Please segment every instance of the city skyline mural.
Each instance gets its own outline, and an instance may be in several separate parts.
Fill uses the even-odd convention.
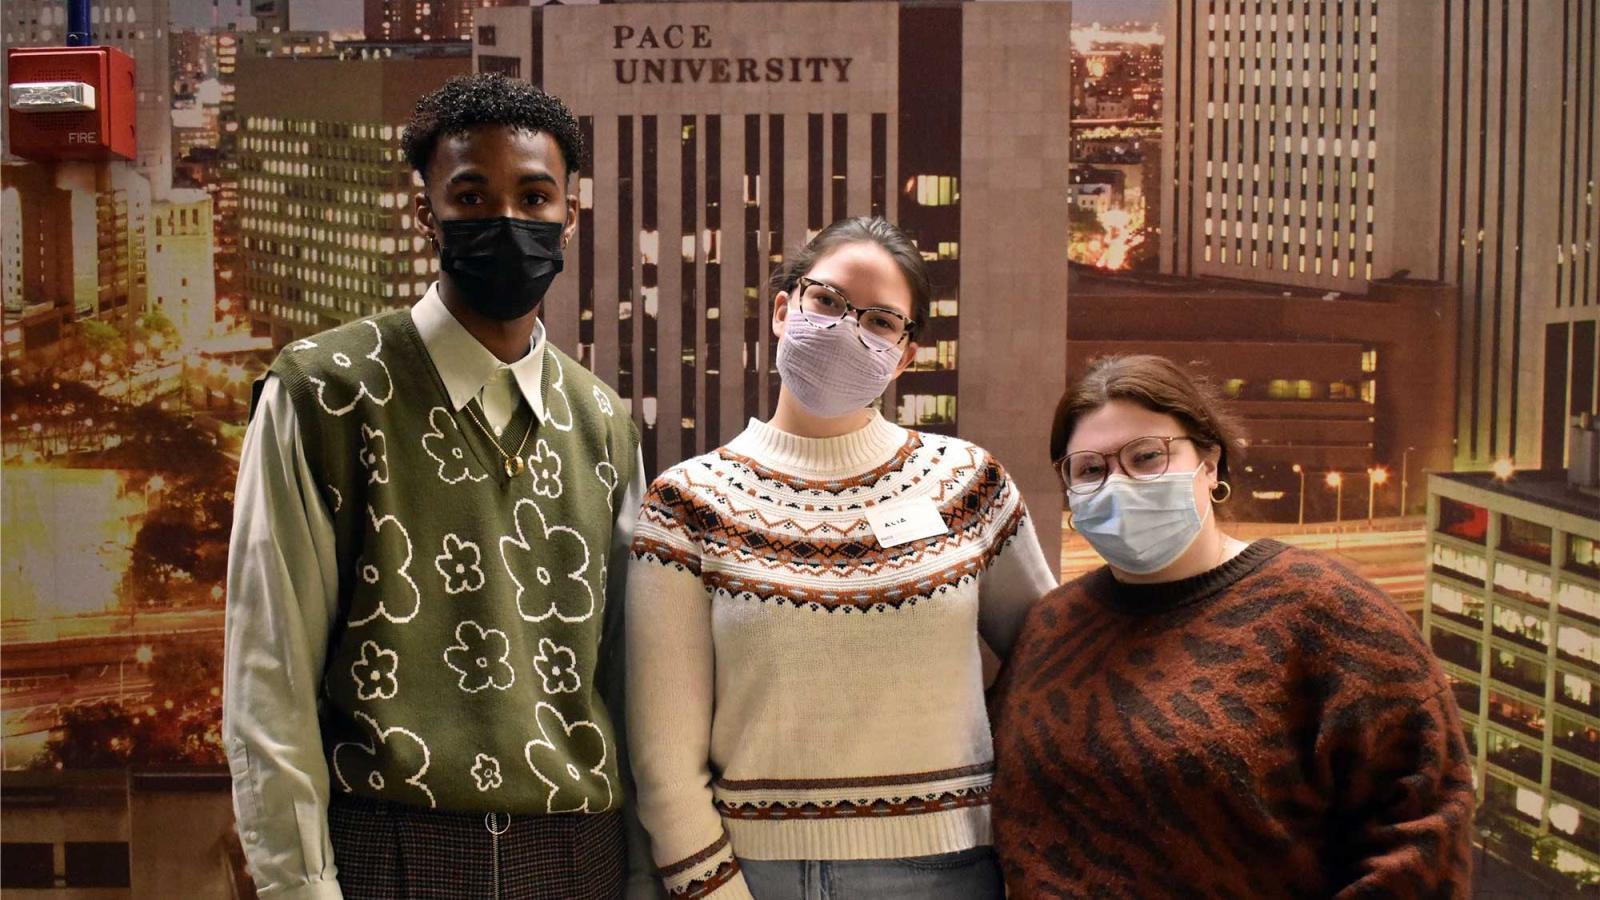
[[[1160,352],[1211,378],[1241,416],[1251,443],[1227,510],[1230,533],[1323,550],[1388,592],[1422,629],[1453,681],[1477,765],[1485,887],[1565,897],[1600,886],[1600,500],[1592,460],[1600,432],[1600,17],[1593,4],[1540,0],[1159,0],[1071,3],[1071,30],[1040,30],[1055,3],[590,3],[126,0],[93,4],[94,40],[128,51],[137,65],[138,154],[128,163],[50,163],[6,155],[0,169],[3,382],[0,386],[0,717],[3,721],[4,888],[117,887],[123,896],[252,896],[232,822],[220,729],[222,641],[233,489],[254,383],[288,342],[422,297],[438,266],[411,219],[416,181],[398,147],[414,99],[456,74],[492,70],[549,87],[577,113],[590,153],[577,179],[580,229],[544,313],[550,338],[617,389],[639,427],[651,472],[726,442],[776,402],[769,274],[813,233],[844,215],[885,215],[913,235],[935,276],[932,327],[882,409],[899,423],[983,443],[1015,474],[1065,581],[1102,563],[1066,525],[1046,438],[1055,398],[1098,356]],[[669,53],[732,60],[827,58],[826,75],[758,84],[674,81],[667,52],[614,36],[693,19],[708,46]],[[63,0],[13,0],[0,14],[6,48],[56,45],[66,37]],[[193,829],[153,827],[180,814]]]

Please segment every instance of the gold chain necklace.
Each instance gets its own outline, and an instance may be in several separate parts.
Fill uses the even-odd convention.
[[[493,433],[478,417],[469,404],[464,407],[472,420],[483,432],[503,458],[503,468],[508,478],[514,478],[522,473],[525,469],[525,464],[521,455],[533,428],[536,417],[531,417],[527,428],[514,454],[507,454],[502,447]]]

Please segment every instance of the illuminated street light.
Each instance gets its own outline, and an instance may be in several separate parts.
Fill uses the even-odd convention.
[[[1342,499],[1343,477],[1339,471],[1330,471],[1325,478],[1325,484],[1336,491],[1336,515],[1335,519],[1336,529],[1336,549],[1338,546],[1339,529],[1342,522]]]
[[[1491,471],[1494,478],[1501,481],[1507,481],[1515,474],[1515,468],[1513,460],[1509,458],[1502,458],[1495,460],[1491,467]]]
[[[138,647],[135,653],[135,660],[141,664],[149,664],[153,658],[153,650],[150,645],[146,644]]]
[[[1368,518],[1369,525],[1373,523],[1375,518],[1375,506],[1376,490],[1378,486],[1387,482],[1389,472],[1381,466],[1367,468],[1369,483],[1369,495]]]
[[[1296,463],[1292,465],[1292,471],[1299,476],[1298,518],[1297,521],[1300,526],[1304,525],[1305,517],[1305,482],[1306,474],[1304,469],[1300,464]]]

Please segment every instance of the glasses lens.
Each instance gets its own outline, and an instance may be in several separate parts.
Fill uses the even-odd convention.
[[[1062,465],[1062,475],[1068,489],[1073,492],[1083,494],[1092,493],[1099,488],[1106,478],[1106,467],[1104,457],[1095,452],[1079,452],[1068,455]]]
[[[897,346],[907,333],[907,321],[892,311],[874,308],[860,311],[858,321],[861,330],[864,334],[889,347]]]
[[[1139,439],[1125,446],[1120,453],[1120,460],[1123,468],[1128,475],[1136,479],[1146,479],[1155,478],[1165,474],[1170,463],[1170,453],[1164,440],[1152,437]]]
[[[821,285],[810,283],[804,283],[800,299],[800,310],[816,324],[835,324],[843,317],[847,308],[846,300],[837,293]]]

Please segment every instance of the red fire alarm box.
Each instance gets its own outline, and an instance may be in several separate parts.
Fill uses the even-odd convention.
[[[9,149],[12,154],[36,161],[130,159],[136,157],[134,61],[127,54],[107,46],[8,48],[8,113]]]

